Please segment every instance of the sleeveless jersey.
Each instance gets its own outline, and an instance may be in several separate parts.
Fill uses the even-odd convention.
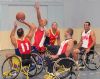
[[[26,38],[23,40],[17,40],[17,44],[20,54],[30,54],[31,52],[31,45],[30,41]]]
[[[43,47],[43,46],[45,39],[45,30],[43,28],[42,30],[38,28],[37,28],[34,34],[34,41],[33,46],[39,47]]]
[[[64,54],[65,53],[67,48],[68,42],[70,39],[68,40],[66,40],[62,42],[57,54],[58,55]]]
[[[49,35],[50,41],[50,45],[54,45],[54,44],[56,40],[59,36],[59,34],[60,34],[58,30],[57,30],[55,34],[52,32],[52,29],[49,29]]]
[[[89,48],[91,44],[93,41],[90,34],[91,32],[91,30],[89,30],[86,34],[85,31],[83,31],[82,36],[82,47],[87,48]]]

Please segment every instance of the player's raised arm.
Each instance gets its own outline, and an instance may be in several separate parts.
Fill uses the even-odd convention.
[[[35,3],[35,8],[37,15],[37,17],[39,25],[40,25],[40,22],[42,18],[41,17],[40,9],[39,2],[37,0]]]
[[[11,41],[15,48],[17,47],[16,41],[15,34],[17,27],[16,21],[14,24],[14,27],[11,32],[10,37]]]
[[[37,15],[38,22],[40,27],[43,27],[47,25],[47,19],[42,18],[40,11],[40,8],[39,1],[36,1],[35,3],[35,7]]]
[[[35,24],[27,22],[28,21],[22,20],[24,21],[19,21],[21,22],[27,26],[28,28],[29,26],[29,31],[26,36],[29,40],[31,40],[33,36],[34,32],[34,31],[36,28]]]

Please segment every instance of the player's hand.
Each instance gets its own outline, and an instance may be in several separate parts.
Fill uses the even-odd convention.
[[[20,21],[18,22],[25,23],[25,21],[20,19],[21,20],[17,20]]]
[[[14,28],[17,28],[17,24],[15,20],[14,24]]]
[[[34,5],[35,9],[39,9],[39,2],[37,0],[35,3],[35,7]]]

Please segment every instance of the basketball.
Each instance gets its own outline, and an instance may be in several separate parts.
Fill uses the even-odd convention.
[[[77,45],[77,41],[75,39],[74,41],[74,45]]]
[[[20,20],[25,20],[25,16],[24,12],[18,12],[16,15],[16,19],[19,21]]]

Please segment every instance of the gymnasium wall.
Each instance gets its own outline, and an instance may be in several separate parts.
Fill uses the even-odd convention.
[[[21,11],[25,12],[26,16],[26,20],[30,22],[32,22],[36,24],[38,26],[36,14],[36,12],[34,8],[35,0],[4,0],[0,1],[0,29],[1,31],[5,30],[6,31],[12,29],[13,25],[13,23],[16,19],[15,16],[16,18],[16,13],[20,11]],[[40,9],[42,17],[48,19],[48,25],[46,26],[50,27],[51,23],[55,21],[61,26],[64,26],[64,9],[63,9],[64,7],[63,0],[62,1],[60,0],[53,0],[55,1],[51,0],[39,0],[40,2],[40,7],[41,5]],[[22,26],[24,25],[19,25]]]
[[[58,22],[60,28],[61,27],[69,27],[67,26],[72,27],[78,27],[83,25],[84,21],[90,21],[93,27],[100,27],[100,16],[99,18],[100,12],[100,8],[99,10],[100,5],[98,4],[100,4],[100,0],[39,0],[41,4],[41,10],[42,8],[41,12],[43,17],[48,19],[48,27],[50,27],[51,23],[54,21]],[[35,22],[33,23],[37,24],[36,14],[33,5],[34,7],[34,1],[36,0],[0,0],[0,30],[8,30],[12,28],[13,22],[15,19],[15,15],[17,12],[22,10],[25,11],[27,18],[25,19],[31,22]],[[5,26],[6,28],[3,27]]]
[[[84,21],[90,21],[92,26],[96,33],[97,40],[97,44],[100,44],[100,35],[99,37],[100,29],[100,8],[99,10],[100,4],[100,0],[39,0],[41,4],[40,3],[41,8],[41,12],[42,16],[43,17],[48,19],[48,25],[45,27],[49,28],[50,27],[52,22],[56,21],[57,22],[59,27],[61,31],[61,39],[63,39],[63,33],[65,29],[63,28],[67,28],[70,27],[74,28],[75,32],[74,39],[78,40],[79,42],[80,36],[80,32],[82,28]],[[16,19],[15,18],[17,12],[20,11],[24,11],[26,15],[26,20],[36,24],[37,27],[38,25],[36,17],[36,13],[34,7],[34,1],[36,0],[0,0],[0,49],[12,49],[13,47],[10,41],[9,36],[10,32],[13,27],[13,24]],[[18,25],[26,30],[27,30],[27,27],[24,26],[26,25],[20,24],[18,21]]]
[[[77,27],[81,26],[84,22],[85,21],[90,21],[93,27],[100,27],[100,8],[99,10],[100,6],[100,0],[64,0],[64,22],[65,24],[63,25],[68,26]]]

